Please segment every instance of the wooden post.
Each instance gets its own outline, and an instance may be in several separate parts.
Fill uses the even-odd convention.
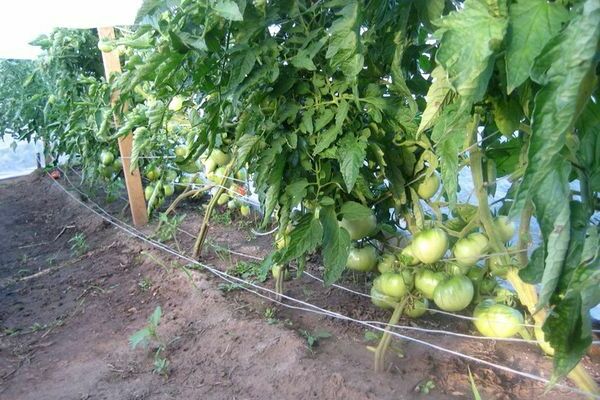
[[[140,226],[144,225],[148,222],[148,218],[140,173],[138,167],[130,172],[130,166],[133,141],[132,133],[118,139],[119,148],[122,162],[124,175],[133,222],[135,226]],[[121,66],[118,52],[115,50],[108,52],[102,52],[102,55],[106,79],[109,80],[112,73],[117,73],[121,72]],[[98,33],[100,40],[105,39],[114,39],[115,35],[113,27],[103,27],[98,29]],[[113,104],[119,98],[119,91],[112,92],[111,101]],[[117,126],[121,123],[115,115],[115,123]]]

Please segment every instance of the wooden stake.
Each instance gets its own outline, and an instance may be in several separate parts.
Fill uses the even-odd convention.
[[[148,218],[140,173],[138,167],[130,172],[130,165],[133,140],[132,134],[131,133],[118,139],[119,148],[121,157],[132,218],[135,226],[140,226],[144,225],[148,222]],[[121,66],[118,52],[114,50],[109,52],[102,52],[102,55],[106,79],[109,80],[111,74],[121,72]],[[111,40],[115,38],[114,27],[103,27],[98,29],[98,33],[100,40],[105,39]],[[114,91],[111,96],[111,103],[115,103],[119,96],[119,91]],[[121,123],[115,115],[115,123],[117,126]]]

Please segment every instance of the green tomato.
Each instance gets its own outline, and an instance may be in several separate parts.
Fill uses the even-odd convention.
[[[500,238],[502,242],[508,242],[514,236],[516,228],[514,223],[506,216],[498,216],[494,221],[495,226]]]
[[[121,171],[123,167],[122,160],[119,158],[115,158],[115,159],[112,164],[112,169],[116,172]]]
[[[188,146],[177,146],[175,149],[176,162],[177,161],[181,161],[185,159],[188,155],[189,154],[189,150]]]
[[[439,283],[447,278],[446,274],[442,272],[434,272],[430,270],[426,269],[420,269],[415,275],[415,287],[425,298],[429,299],[433,299],[433,295],[435,290]]]
[[[105,166],[110,166],[113,162],[115,158],[111,151],[103,150],[100,155],[100,159],[101,163]]]
[[[381,291],[384,295],[399,299],[405,296],[409,292],[408,286],[405,281],[405,276],[400,273],[391,272],[387,272],[378,277],[380,283]]]
[[[229,200],[227,204],[227,208],[231,210],[235,209],[236,207],[237,209],[237,205],[235,200]]]
[[[100,39],[97,46],[100,51],[106,53],[113,51],[115,49],[115,45],[113,41],[108,39]]]
[[[399,258],[401,262],[409,266],[414,266],[420,263],[419,259],[415,257],[411,244],[410,244],[404,248],[401,252]]]
[[[247,177],[247,172],[245,169],[241,169],[235,173],[235,178],[242,181],[246,181]]]
[[[217,203],[219,206],[224,205],[229,201],[229,195],[225,194],[227,193],[222,193],[219,197],[217,201]]]
[[[284,269],[282,265],[278,264],[276,264],[272,266],[271,270],[273,277],[277,280]],[[291,275],[289,271],[289,269],[285,268],[284,276],[284,280],[288,280],[291,279]]]
[[[250,207],[247,205],[244,205],[240,206],[240,212],[242,216],[246,217],[250,215]]]
[[[371,287],[370,295],[372,303],[376,306],[383,309],[394,309],[396,301],[394,298],[385,295],[378,290],[375,285]]]
[[[482,233],[473,233],[457,241],[453,249],[454,256],[458,264],[465,267],[470,267],[476,264],[484,253],[488,245],[488,239]]]
[[[554,349],[549,342],[545,340],[545,335],[541,327],[537,327],[535,328],[534,329],[534,333],[540,347],[547,355],[552,356],[554,355],[555,351]]]
[[[473,284],[469,278],[463,275],[454,276],[439,283],[434,291],[433,298],[436,305],[442,310],[452,312],[460,311],[466,308],[471,302],[474,296],[474,288]]]
[[[110,179],[112,176],[113,172],[113,168],[110,166],[102,166],[104,165],[100,166],[98,170],[101,176],[105,178]]]
[[[183,106],[183,104],[185,100],[183,96],[178,95],[173,97],[168,106],[168,109],[175,112],[180,111]]]
[[[474,324],[477,329],[482,335],[487,337],[506,338],[512,337],[520,331],[524,322],[523,315],[515,309],[505,305],[496,303],[492,300],[484,300],[475,307],[473,315],[474,319]]]
[[[428,264],[432,264],[440,260],[446,252],[448,248],[448,238],[445,232],[439,228],[434,228],[432,229],[424,230],[417,234],[413,240],[411,245],[414,256],[422,262]]]
[[[155,188],[154,185],[149,185],[145,187],[144,192],[145,197],[146,201],[149,201],[152,196],[153,193]]]
[[[377,221],[375,215],[371,215],[364,218],[351,220],[344,218],[339,222],[339,226],[347,230],[350,235],[351,240],[359,240],[371,235],[375,232],[377,225]]]
[[[164,184],[162,188],[164,193],[166,197],[172,196],[174,193],[174,185],[172,184]]]
[[[429,301],[425,298],[420,299],[414,299],[407,304],[403,311],[403,314],[411,318],[418,318],[424,315],[429,307]]]
[[[394,272],[396,269],[396,258],[393,254],[389,253],[385,253],[382,257],[377,266],[378,271],[382,274],[386,273],[387,272]]]
[[[368,245],[362,248],[352,248],[349,253],[346,265],[349,269],[362,272],[367,272],[372,271],[376,267],[377,261],[377,250],[372,246]]]
[[[427,200],[434,196],[437,192],[440,186],[440,179],[435,173],[430,176],[420,180],[420,181],[417,185],[416,190],[418,195],[423,199]]]
[[[159,167],[150,167],[146,173],[146,178],[150,180],[150,181],[154,181],[158,179],[160,176],[162,172],[161,168]]]
[[[208,159],[212,159],[219,166],[223,166],[229,163],[231,159],[231,155],[226,153],[225,153],[219,149],[214,149]]]
[[[492,275],[500,277],[505,277],[508,271],[511,267],[511,265],[506,265],[503,261],[503,257],[496,255],[491,255],[487,260],[487,265]]]
[[[446,271],[451,275],[466,275],[470,269],[468,266],[464,266],[458,263],[453,262],[449,262],[446,266]]]

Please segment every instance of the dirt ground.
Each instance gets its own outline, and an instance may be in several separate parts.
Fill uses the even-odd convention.
[[[546,394],[542,384],[440,352],[409,341],[394,341],[394,350],[388,356],[388,372],[376,375],[372,370],[372,356],[364,329],[357,325],[280,306],[225,283],[206,271],[184,270],[185,263],[119,230],[70,198],[45,175],[35,174],[25,177],[0,181],[0,399],[311,399],[472,399],[467,373],[469,366],[484,399],[571,399],[580,397],[563,390],[553,390]],[[473,340],[408,331],[401,332],[470,355],[544,377],[550,376],[552,362],[528,344]],[[251,234],[249,223],[219,217],[209,233],[211,249],[201,260],[224,271],[244,260],[213,249],[216,245],[259,257],[268,254],[273,238]],[[287,294],[356,318],[384,321],[390,316],[374,308],[365,298],[322,285],[305,277],[285,283]],[[157,305],[164,311],[155,339],[148,348],[132,349],[127,338],[143,326]],[[429,314],[416,322],[402,320],[401,324],[473,334],[469,321]],[[182,229],[195,233],[200,217],[198,204],[186,204],[182,210],[187,216]],[[128,219],[121,200],[107,204],[99,190],[89,196],[119,218]],[[162,374],[155,371],[153,353],[160,342],[164,348],[160,355],[169,362]],[[600,359],[596,355],[585,358],[585,365],[598,381]],[[180,233],[171,245],[190,250],[192,239]],[[360,277],[348,276],[344,284],[367,291]],[[330,337],[320,339],[311,349],[306,338],[326,331]],[[427,394],[416,392],[430,380],[436,386]],[[319,274],[318,259],[307,266],[312,273]],[[273,279],[260,284],[273,288]],[[87,196],[76,195],[91,205]],[[143,230],[151,235],[152,226]],[[57,182],[69,186],[64,178]]]

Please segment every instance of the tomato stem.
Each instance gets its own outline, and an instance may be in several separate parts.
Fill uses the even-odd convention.
[[[232,169],[235,162],[235,156],[227,166],[219,183],[219,187],[217,191],[213,196],[207,207],[202,224],[199,231],[194,247],[193,254],[193,258],[197,258],[201,254],[202,248],[208,232],[210,218],[214,208],[218,200],[221,195],[225,190],[225,184]]]
[[[391,341],[391,334],[389,330],[386,330],[383,335],[375,351],[374,358],[374,368],[375,372],[379,373],[384,371],[385,367],[385,355]],[[405,297],[401,302],[397,303],[395,307],[392,315],[388,323],[388,327],[398,324],[400,318],[403,312],[405,306],[408,300],[408,297]]]

